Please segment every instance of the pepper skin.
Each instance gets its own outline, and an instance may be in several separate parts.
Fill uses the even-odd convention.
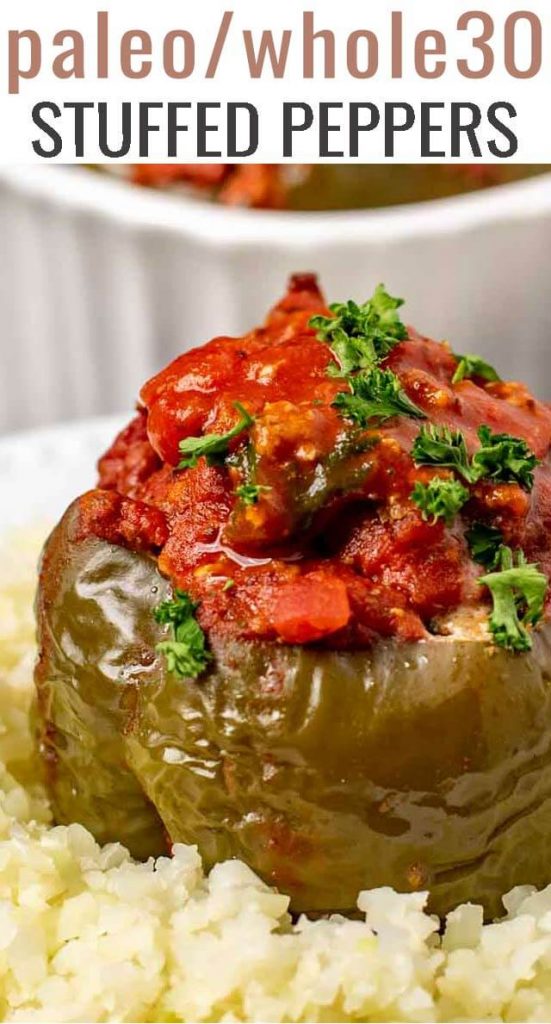
[[[488,917],[501,913],[500,894],[517,884],[548,884],[551,835],[551,626],[536,629],[532,652],[516,656],[477,640],[431,637],[418,642],[377,641],[369,651],[340,651],[210,636],[213,666],[197,680],[182,680],[168,673],[154,646],[167,634],[154,620],[151,610],[171,592],[152,557],[78,533],[79,498],[46,543],[38,604],[40,660],[37,672],[40,730],[57,821],[82,821],[100,840],[119,839],[139,858],[164,849],[166,839],[197,844],[208,868],[221,858],[240,857],[265,879],[290,894],[294,912],[353,911],[359,889],[387,884],[401,891],[430,888],[430,910],[443,914],[462,901],[482,902]]]
[[[140,689],[159,668],[152,649],[156,630],[151,611],[167,589],[150,557],[92,539],[75,540],[79,503],[73,504],[46,544],[42,558],[36,607],[40,656],[35,671],[38,699],[39,746],[42,752],[55,819],[59,823],[82,822],[102,842],[124,842],[138,859],[167,852],[166,838],[160,819],[134,776],[126,768],[125,751],[126,735],[133,729]]]

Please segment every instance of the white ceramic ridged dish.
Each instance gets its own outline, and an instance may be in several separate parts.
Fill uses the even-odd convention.
[[[364,298],[379,280],[408,300],[406,318],[431,335],[449,338],[457,351],[476,351],[497,362],[505,375],[526,379],[542,397],[551,395],[551,365],[548,354],[551,331],[551,175],[447,200],[377,211],[319,214],[261,212],[229,209],[182,197],[135,188],[120,180],[79,168],[38,166],[0,170],[0,430],[108,412],[131,405],[142,382],[175,354],[218,333],[238,333],[256,323],[280,294],[290,271],[316,269],[331,299]]]

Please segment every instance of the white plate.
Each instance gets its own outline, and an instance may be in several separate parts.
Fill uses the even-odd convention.
[[[109,445],[118,430],[130,417],[116,416],[63,424],[48,429],[19,433],[0,439],[0,532],[10,527],[33,525],[37,523],[54,524],[72,500],[95,484],[97,459]]]

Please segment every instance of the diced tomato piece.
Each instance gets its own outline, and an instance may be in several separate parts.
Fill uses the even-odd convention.
[[[274,627],[279,636],[287,643],[305,643],[314,641],[333,633],[347,625],[351,613],[346,586],[341,580],[322,573],[313,573],[297,579],[283,586],[277,596],[274,606]]]

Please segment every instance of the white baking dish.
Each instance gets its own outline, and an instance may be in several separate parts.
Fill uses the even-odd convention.
[[[145,378],[177,353],[218,333],[238,333],[254,324],[283,290],[290,271],[317,269],[331,299],[364,298],[379,280],[408,299],[406,318],[434,337],[448,337],[457,351],[476,351],[497,362],[506,375],[526,379],[540,395],[551,397],[551,286],[551,174],[457,198],[384,210],[338,213],[279,213],[229,209],[175,195],[152,192],[82,168],[39,166],[0,169],[0,431],[128,408]]]

